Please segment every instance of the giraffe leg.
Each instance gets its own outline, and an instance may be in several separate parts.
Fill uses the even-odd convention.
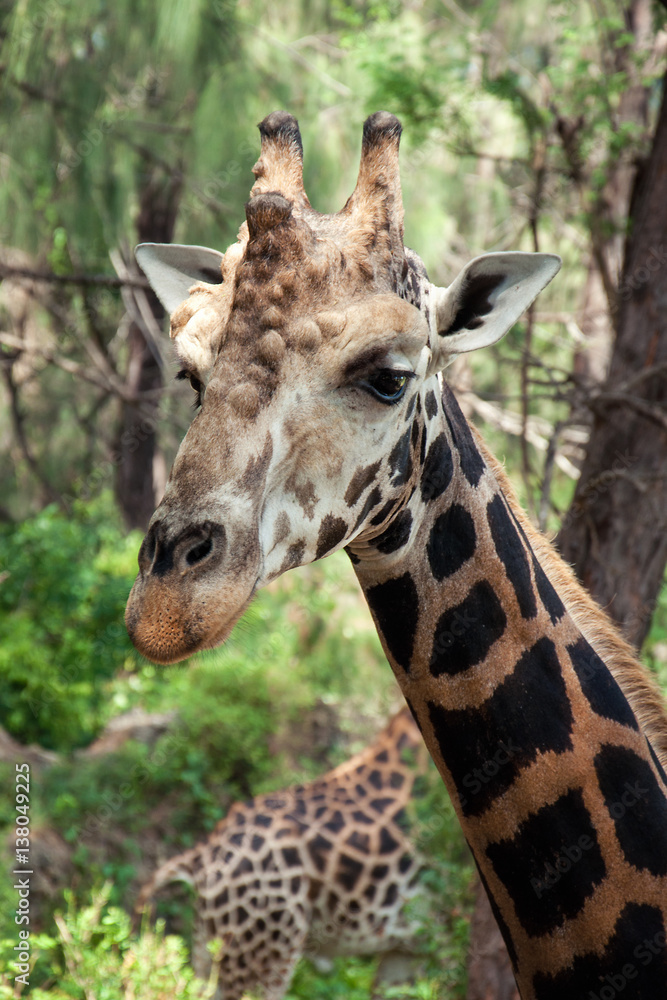
[[[383,997],[385,988],[411,984],[415,981],[419,959],[414,952],[404,951],[397,948],[382,954],[374,980],[372,996],[378,1000]]]
[[[245,923],[242,933],[237,927],[234,933],[222,934],[221,955],[218,967],[218,982],[215,1000],[240,1000],[247,992],[267,1000],[281,1000],[287,991],[297,964],[303,953],[310,923],[310,912],[299,903],[288,910],[277,910]],[[196,928],[193,944],[193,966],[197,975],[204,979],[210,975],[212,964],[211,953],[204,947],[198,947],[200,941],[203,945],[221,935],[213,935],[202,920]]]

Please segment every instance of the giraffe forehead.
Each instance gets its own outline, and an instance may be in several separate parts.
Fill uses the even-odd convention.
[[[272,304],[257,315],[247,316],[244,324],[238,324],[222,342],[208,391],[211,395],[219,388],[224,388],[226,400],[240,404],[235,408],[248,416],[254,415],[262,405],[272,400],[276,390],[283,381],[291,382],[301,369],[310,376],[319,368],[325,381],[338,380],[351,383],[356,375],[379,365],[393,353],[416,358],[428,340],[427,326],[419,311],[395,294],[368,296],[308,314],[283,310]],[[244,395],[245,389],[253,401],[250,405]]]
[[[334,301],[321,308],[315,304],[306,310],[286,310],[274,304],[258,312],[247,315],[231,329],[219,353],[226,355],[227,349],[242,348],[247,356],[271,364],[280,361],[287,350],[310,355],[326,344],[342,354],[352,355],[372,341],[380,346],[384,337],[390,347],[407,350],[417,350],[427,342],[428,330],[425,320],[416,308],[394,294],[388,293]]]
[[[236,271],[234,285],[234,306],[230,320],[230,329],[243,324],[249,316],[255,320],[265,310],[274,306],[288,312],[301,309],[304,301],[314,308],[326,307],[343,296],[354,296],[370,290],[379,290],[372,271],[358,253],[346,247],[340,233],[322,236],[299,219],[290,218],[289,225],[279,225],[259,235],[247,245],[243,259]],[[385,281],[386,289],[390,290],[390,283]]]
[[[307,221],[289,210],[282,221],[265,229],[251,230],[252,238],[245,247],[243,258],[234,272],[233,303],[227,326],[227,339],[242,339],[253,336],[257,327],[284,327],[301,318],[331,311],[341,311],[341,303],[347,304],[370,296],[382,298],[390,294],[395,312],[398,308],[398,274],[392,264],[392,256],[384,238],[385,233],[368,232],[367,239],[360,238],[359,222],[353,223],[344,213],[331,217],[310,213]],[[288,201],[281,199],[283,212],[291,207]]]

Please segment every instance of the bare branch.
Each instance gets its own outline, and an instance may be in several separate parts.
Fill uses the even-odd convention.
[[[15,360],[19,357],[20,351],[16,350],[13,354],[0,357],[0,365],[9,397],[10,404],[9,408],[15,437],[21,452],[27,465],[41,486],[45,501],[49,503],[57,502],[60,507],[65,508],[64,500],[60,494],[45,477],[33,452],[27,437],[24,419],[20,404],[18,387],[14,379],[13,366]]]
[[[165,123],[137,120],[134,119],[128,123],[145,131],[152,131],[160,133],[186,135],[190,135],[192,130],[190,126],[181,126],[169,123]]]
[[[667,373],[667,362],[663,362],[644,369],[638,372],[630,378],[616,386],[616,391],[625,392],[629,392],[642,382],[655,376]]]
[[[573,121],[567,119],[558,113],[557,109],[552,107],[556,115],[556,131],[560,139],[565,156],[571,172],[571,177],[579,194],[581,205],[585,208],[584,200],[587,183],[584,173],[579,140],[579,136],[585,121],[583,114]],[[602,229],[599,217],[599,199],[595,211],[589,215],[589,230],[591,242],[591,251],[600,275],[612,320],[616,313],[617,305],[617,290],[610,271],[605,251],[606,237]]]
[[[601,392],[589,402],[590,408],[595,412],[601,415],[605,414],[609,408],[626,406],[647,419],[657,423],[662,429],[667,429],[667,414],[663,408],[657,405],[653,405],[648,402],[626,392],[610,390]]]
[[[284,51],[299,65],[311,73],[341,97],[351,97],[354,93],[348,86],[338,81],[316,66],[292,45],[287,44],[278,39],[257,25],[249,25],[262,37],[278,48]]]
[[[0,262],[0,278],[25,278],[36,281],[42,281],[54,284],[73,284],[81,286],[93,286],[113,288],[134,287],[146,289],[150,287],[146,279],[138,277],[129,276],[122,278],[104,275],[79,274],[65,275],[60,275],[53,272],[41,272],[26,268],[17,267]]]
[[[538,514],[538,525],[540,530],[544,532],[546,529],[546,524],[550,503],[551,484],[553,475],[553,470],[557,453],[557,448],[558,440],[563,424],[557,421],[549,438],[545,457],[544,468]]]
[[[34,100],[38,100],[43,101],[49,104],[54,108],[59,108],[73,111],[80,115],[81,109],[75,105],[58,97],[55,93],[48,92],[24,80],[20,80],[12,76],[8,80],[18,89]]]
[[[523,433],[522,416],[509,410],[505,410],[491,402],[482,399],[469,390],[457,388],[457,395],[463,396],[465,400],[480,417],[494,427],[514,436],[519,436]],[[554,429],[549,422],[541,418],[529,416],[525,433],[527,441],[539,451],[547,452],[549,445],[549,439],[554,433]],[[566,425],[562,424],[559,433],[571,454],[578,459],[581,454],[581,448],[585,441],[585,435],[575,428],[569,428],[566,441],[563,431]],[[562,450],[556,449],[554,460],[557,467],[569,477],[576,480],[579,476],[579,471]]]
[[[161,369],[165,367],[165,361],[162,332],[148,301],[145,290],[125,287],[122,292],[123,301],[126,309],[132,319],[142,331],[150,350]],[[121,278],[131,277],[131,270],[120,251],[112,250],[109,255],[115,269]]]
[[[151,390],[140,394],[136,394],[129,391],[124,383],[111,374],[107,378],[99,369],[93,373],[87,368],[59,354],[55,351],[45,347],[36,348],[31,347],[31,351],[47,362],[54,365],[64,371],[91,384],[107,393],[115,395],[127,402],[134,403],[153,400],[162,396],[162,390]],[[27,349],[25,344],[20,338],[0,331],[0,344],[18,352],[23,352]]]

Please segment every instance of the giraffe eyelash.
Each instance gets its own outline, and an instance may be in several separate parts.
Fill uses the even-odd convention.
[[[203,385],[199,379],[191,372],[186,369],[181,369],[175,376],[175,380],[180,381],[189,380],[192,388],[196,395],[196,396],[193,406],[196,411],[201,407],[202,403]]]

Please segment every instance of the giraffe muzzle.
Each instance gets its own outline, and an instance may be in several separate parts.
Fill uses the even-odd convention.
[[[225,527],[220,523],[206,520],[176,531],[168,529],[166,523],[157,518],[150,526],[139,553],[139,573],[128,599],[125,620],[131,641],[141,653],[154,662],[166,664],[176,662],[204,648],[210,648],[223,642],[253,595],[257,576],[256,560],[252,558],[251,547],[240,537],[237,545],[231,545]]]

